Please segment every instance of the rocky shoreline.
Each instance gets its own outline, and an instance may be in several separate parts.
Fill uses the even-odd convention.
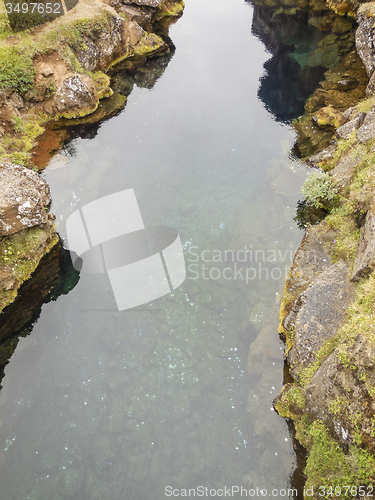
[[[373,197],[375,177],[375,110],[374,61],[375,3],[352,5],[357,17],[356,46],[369,78],[365,99],[345,111],[329,106],[319,110],[315,116],[316,124],[325,116],[335,131],[328,147],[308,160],[311,166],[320,171],[315,178],[314,189],[306,187],[308,203],[311,209],[321,207],[324,218],[317,224],[306,223],[307,228],[301,244],[297,251],[285,288],[281,304],[279,333],[286,342],[289,374],[292,378],[273,403],[279,414],[293,422],[298,440],[308,451],[306,470],[306,490],[313,488],[314,496],[305,494],[305,498],[319,498],[319,486],[332,487],[328,498],[344,498],[343,485],[354,486],[351,498],[370,498],[375,477],[375,318],[374,314],[375,282],[372,272],[375,266],[375,211]],[[333,190],[328,197],[328,187]]]
[[[63,16],[33,29],[11,34],[5,13],[1,15],[0,60],[1,69],[0,91],[0,312],[16,299],[19,288],[34,272],[43,256],[60,243],[54,224],[54,216],[47,211],[50,200],[49,187],[37,172],[62,147],[63,142],[51,129],[50,124],[65,118],[71,124],[85,116],[94,123],[112,115],[125,105],[127,97],[118,92],[114,94],[108,72],[113,66],[121,62],[129,67],[135,67],[147,59],[170,52],[168,42],[168,26],[180,16],[184,7],[183,0],[81,0],[73,9]],[[37,146],[44,136],[52,133],[54,141],[49,138],[43,160],[36,155]],[[0,340],[9,334],[9,329],[2,329]],[[104,99],[107,106],[100,106]]]

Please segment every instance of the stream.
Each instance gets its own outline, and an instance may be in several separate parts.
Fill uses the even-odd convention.
[[[69,293],[45,305],[29,336],[22,338],[6,369],[0,394],[0,470],[1,498],[12,500],[157,500],[184,495],[184,489],[206,488],[204,497],[219,498],[227,486],[233,497],[241,498],[241,487],[257,496],[256,488],[266,490],[274,498],[298,498],[287,492],[297,462],[286,422],[272,410],[272,401],[283,386],[284,347],[277,334],[279,299],[292,258],[303,234],[292,220],[307,169],[289,155],[295,137],[290,126],[274,118],[257,96],[264,64],[270,57],[260,40],[251,33],[252,7],[241,0],[187,0],[184,15],[169,31],[177,50],[169,60],[163,57],[151,62],[160,71],[151,83],[142,69],[132,75],[135,85],[122,112],[103,123],[91,133],[76,135],[42,173],[50,186],[58,230],[68,247],[67,219],[74,214],[82,214],[87,205],[108,196],[108,204],[100,204],[100,217],[110,217],[109,226],[121,224],[125,214],[109,206],[114,193],[133,193],[145,227],[166,226],[178,230],[187,270],[184,282],[153,300],[128,308],[118,308],[107,274],[85,273],[85,255],[78,283]],[[119,72],[113,76],[117,90],[127,87],[129,75]],[[134,282],[123,280],[122,285],[132,294]]]

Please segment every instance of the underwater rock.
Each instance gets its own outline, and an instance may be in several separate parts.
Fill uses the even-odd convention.
[[[351,281],[358,281],[373,271],[375,264],[375,216],[373,211],[369,210],[366,215],[365,222],[361,229],[355,260],[351,277]]]
[[[50,190],[45,180],[36,173],[22,166],[6,163],[0,166],[0,236],[12,234],[29,227],[47,223],[49,219],[45,211],[45,207],[50,203]]]
[[[349,266],[345,261],[341,260],[330,266],[317,277],[311,283],[296,299],[286,321],[289,328],[294,327],[294,343],[288,354],[288,362],[291,368],[291,374],[295,378],[301,369],[313,363],[320,348],[328,338],[334,336],[345,319],[346,309],[355,297],[354,285],[348,282]]]

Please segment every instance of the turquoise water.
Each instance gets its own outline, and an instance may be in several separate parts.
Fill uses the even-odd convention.
[[[256,97],[263,64],[269,57],[259,40],[251,35],[252,7],[239,0],[188,0],[184,16],[169,30],[177,51],[153,89],[135,87],[123,112],[101,125],[94,139],[76,139],[44,173],[52,191],[52,206],[62,238],[66,237],[65,221],[74,211],[92,201],[121,190],[134,189],[145,226],[164,225],[178,229],[184,249],[187,280],[172,293],[139,307],[118,312],[106,276],[82,274],[77,286],[67,295],[45,305],[31,335],[21,340],[7,367],[0,396],[0,472],[2,498],[46,500],[162,500],[171,489],[206,487],[214,490],[209,498],[219,498],[221,487],[288,488],[295,459],[286,423],[272,411],[272,400],[282,388],[283,348],[277,333],[278,298],[292,257],[302,235],[292,221],[305,170],[288,156],[294,138],[290,128],[274,121]],[[273,498],[286,498],[283,492]]]

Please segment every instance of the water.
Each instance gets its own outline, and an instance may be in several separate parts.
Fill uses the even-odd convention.
[[[178,289],[152,302],[119,312],[106,276],[83,274],[71,293],[46,305],[30,336],[22,338],[5,371],[0,398],[0,473],[2,498],[46,500],[162,500],[174,489],[211,487],[210,499],[221,496],[217,489],[234,486],[271,489],[289,488],[295,460],[286,423],[272,411],[272,400],[282,388],[283,348],[277,333],[277,300],[293,255],[302,235],[292,221],[305,170],[287,157],[294,138],[289,127],[275,122],[256,97],[267,54],[262,44],[250,33],[252,8],[240,0],[188,0],[184,16],[169,32],[178,50],[153,89],[135,87],[123,112],[101,125],[94,139],[75,139],[65,151],[69,162],[62,168],[48,167],[43,174],[50,185],[60,234],[66,238],[65,223],[70,214],[90,202],[122,190],[133,189],[146,226],[163,225],[178,229],[185,254],[187,278]],[[285,498],[287,494],[274,492],[273,498]]]

